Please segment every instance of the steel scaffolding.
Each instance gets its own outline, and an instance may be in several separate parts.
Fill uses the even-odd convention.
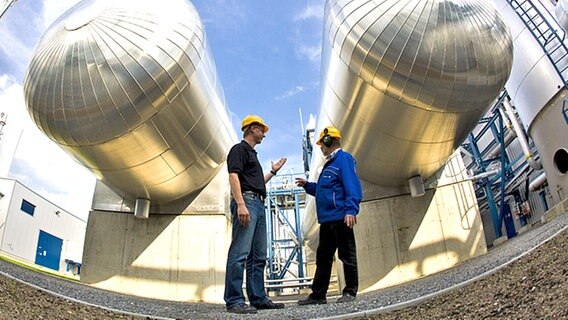
[[[311,279],[305,277],[306,266],[302,244],[301,221],[305,204],[305,190],[294,185],[294,177],[305,176],[301,174],[282,174],[272,179],[268,189],[266,202],[268,251],[267,282],[268,291],[283,293],[287,290],[292,290],[294,294],[301,288],[311,284]]]
[[[537,206],[533,199],[529,199],[528,183],[530,176],[536,174],[535,170],[530,167],[524,154],[518,142],[514,143],[517,138],[514,132],[508,128],[510,120],[500,110],[505,99],[510,99],[504,90],[501,95],[484,118],[480,120],[477,127],[470,133],[466,142],[462,145],[463,149],[462,155],[466,163],[466,167],[472,176],[477,176],[481,178],[473,180],[479,206],[482,211],[487,208],[492,220],[494,233],[497,239],[502,236],[502,228],[504,224],[507,238],[513,237],[517,234],[514,223],[514,215],[511,209],[511,205],[518,209],[522,203],[528,206],[529,200],[533,201],[530,207],[535,208],[547,205],[545,198],[543,204]],[[534,157],[539,157],[531,140],[529,146]],[[517,211],[515,215],[524,217]],[[538,198],[542,201],[542,194]]]

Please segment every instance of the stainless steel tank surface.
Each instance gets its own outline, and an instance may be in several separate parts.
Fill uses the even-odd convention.
[[[24,85],[26,103],[31,117],[42,131],[119,195],[130,198],[143,198],[159,203],[171,202],[203,187],[214,177],[226,159],[226,153],[236,138],[226,110],[221,86],[217,78],[214,62],[208,49],[203,26],[196,10],[191,2],[182,0],[145,1],[83,1],[72,8],[51,25],[37,45],[27,69]]]
[[[511,71],[513,52],[511,35],[501,16],[489,2],[458,0],[389,0],[379,1],[357,0],[331,0],[326,2],[322,59],[322,96],[318,132],[326,125],[334,125],[341,130],[343,138],[342,146],[353,154],[358,162],[358,171],[361,178],[375,184],[389,186],[405,185],[410,177],[419,175],[426,179],[436,172],[476,125],[502,89]]]
[[[554,11],[558,24],[562,27],[564,31],[568,30],[568,0],[559,0],[556,5]]]

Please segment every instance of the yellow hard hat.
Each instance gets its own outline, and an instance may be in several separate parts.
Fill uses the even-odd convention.
[[[258,124],[264,127],[263,133],[264,131],[264,133],[268,132],[269,128],[265,123],[259,116],[255,115],[248,115],[242,120],[241,129],[243,131],[244,131],[246,127],[252,124]]]
[[[331,138],[338,140],[340,140],[341,136],[340,131],[336,128],[332,126],[328,126],[321,131],[318,139],[316,143],[317,145],[321,145],[323,144],[327,146],[331,146]],[[328,142],[325,141],[330,141]]]

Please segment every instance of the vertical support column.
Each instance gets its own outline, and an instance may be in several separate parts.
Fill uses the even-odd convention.
[[[482,179],[490,214],[492,219],[495,236],[497,238],[502,237],[501,229],[501,225],[491,186],[490,180],[486,176]],[[482,172],[486,172],[486,167],[478,147],[476,139],[472,133],[468,134],[468,138],[474,158],[478,166]]]
[[[274,241],[274,233],[275,231],[273,226],[275,225],[274,217],[275,215],[272,210],[273,204],[272,194],[269,189],[267,198],[265,200],[265,210],[267,226],[267,235],[268,263],[269,267],[268,269],[269,273],[268,278],[269,280],[273,280],[275,275],[274,264],[274,247],[273,249]]]
[[[509,169],[504,140],[504,130],[503,119],[500,113],[497,113],[498,117],[498,122],[499,128],[495,129],[496,138],[498,139],[501,150],[501,154],[500,161],[501,165],[500,194],[500,222],[504,221],[507,235],[508,240],[509,239],[517,235],[514,224],[511,212],[509,206],[505,202],[505,188],[507,181],[507,173]]]
[[[302,242],[303,244],[302,233],[300,211],[298,195],[295,191],[294,193],[295,207],[295,235],[297,239],[298,243],[297,242],[298,250],[298,277],[303,279],[304,275],[304,268],[303,253],[303,249]]]

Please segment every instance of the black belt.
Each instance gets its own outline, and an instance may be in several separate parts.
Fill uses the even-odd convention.
[[[245,191],[241,193],[244,195],[242,196],[246,195],[251,197],[261,199],[259,200],[264,201],[265,197],[259,193],[252,191]]]

